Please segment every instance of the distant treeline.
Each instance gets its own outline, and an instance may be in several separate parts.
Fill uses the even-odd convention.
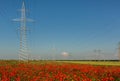
[[[120,61],[120,60],[55,60],[58,61]]]
[[[120,61],[120,60],[27,60],[30,61]],[[13,59],[9,60],[5,59],[0,59],[0,61],[16,61],[16,62],[20,60],[11,60]]]

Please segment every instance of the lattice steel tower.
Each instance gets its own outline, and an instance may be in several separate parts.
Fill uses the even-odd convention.
[[[28,61],[29,57],[29,54],[27,44],[27,31],[26,22],[30,22],[34,21],[31,19],[27,19],[26,16],[26,11],[25,4],[23,1],[22,5],[21,14],[21,18],[19,19],[15,19],[12,21],[16,21],[20,22],[20,26],[21,25],[19,29],[20,31],[20,42],[19,55],[19,60],[23,60]]]
[[[118,44],[118,57],[120,61],[120,41]]]

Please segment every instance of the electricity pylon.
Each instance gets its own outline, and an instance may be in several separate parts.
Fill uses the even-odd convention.
[[[29,59],[29,54],[27,44],[27,31],[26,22],[33,22],[33,20],[31,19],[27,19],[26,16],[26,11],[25,4],[23,1],[22,5],[21,14],[21,18],[19,19],[13,19],[13,21],[17,21],[20,22],[20,26],[21,25],[19,29],[20,31],[20,42],[19,55],[19,60],[28,61]]]
[[[118,44],[118,57],[120,61],[120,41]]]
[[[100,58],[101,54],[101,50],[99,48],[98,50],[96,49],[94,50],[95,54],[95,59],[93,60],[97,60],[95,61],[102,59]]]
[[[55,59],[56,54],[55,56],[56,50],[55,45],[53,45],[52,50],[53,51],[52,54],[52,60],[56,60]]]

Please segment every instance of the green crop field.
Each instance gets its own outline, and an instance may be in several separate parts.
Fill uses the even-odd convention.
[[[56,62],[69,63],[74,63],[81,64],[85,64],[98,65],[109,65],[116,66],[120,66],[120,61],[58,61]]]
[[[120,66],[120,61],[63,61],[65,60],[59,61],[45,60],[46,61],[42,60],[33,60],[35,61],[31,60],[25,63],[39,64],[53,63],[55,62],[56,63],[73,63],[77,64],[75,63],[80,64],[84,64],[97,65],[104,65],[109,66],[107,65],[114,66]],[[4,62],[6,64],[14,64],[21,63],[17,60],[0,60],[0,64],[2,64]],[[21,60],[21,62],[22,62],[22,61]],[[24,64],[24,61],[23,62]]]

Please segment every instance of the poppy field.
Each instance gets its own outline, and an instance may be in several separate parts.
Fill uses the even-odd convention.
[[[38,63],[40,62],[34,63],[28,63],[22,62],[24,63],[16,62],[12,62],[0,61],[0,81],[120,81],[120,66],[102,66],[98,65],[82,64],[71,63],[49,62],[44,62]]]

